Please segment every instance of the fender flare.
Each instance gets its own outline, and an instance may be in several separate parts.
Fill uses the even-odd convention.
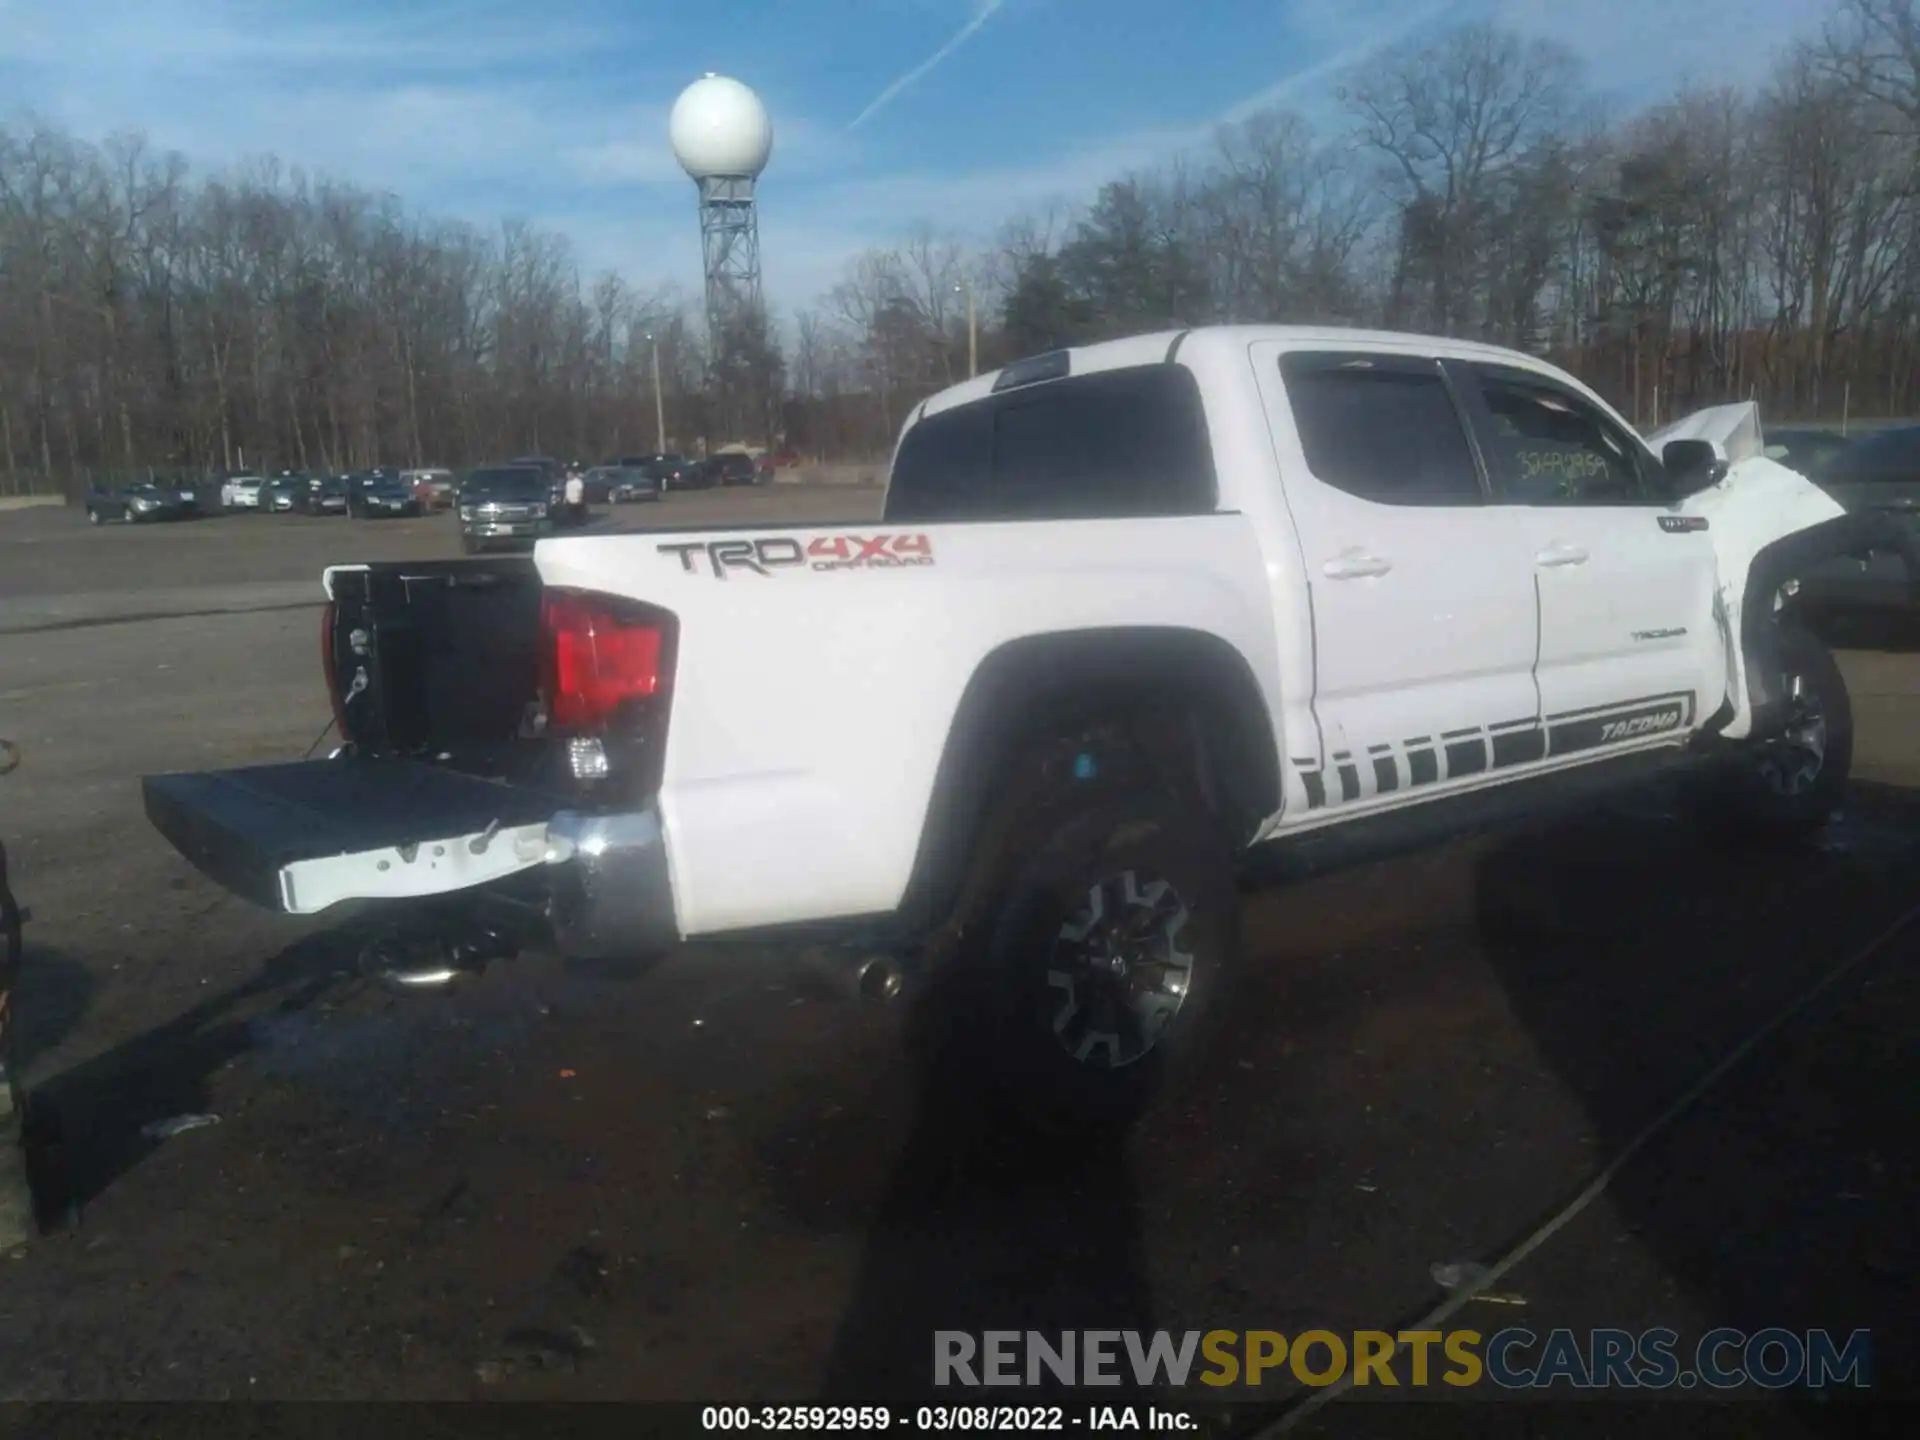
[[[893,919],[910,931],[941,924],[958,893],[980,831],[988,823],[998,775],[1026,744],[1051,727],[1126,706],[1185,701],[1204,786],[1219,806],[1236,843],[1245,844],[1281,803],[1282,775],[1273,718],[1247,658],[1221,637],[1207,632],[1174,627],[1127,627],[1034,635],[1007,642],[985,656],[970,678],[953,718],[936,772],[911,876]]]
[[[1783,586],[1817,565],[1838,558],[1888,552],[1899,555],[1907,573],[1910,605],[1920,608],[1920,544],[1905,526],[1891,516],[1872,511],[1847,513],[1784,536],[1759,550],[1749,567],[1743,594],[1740,641],[1754,737],[1764,738],[1774,733],[1784,721],[1786,698],[1781,685],[1784,664],[1773,602]]]

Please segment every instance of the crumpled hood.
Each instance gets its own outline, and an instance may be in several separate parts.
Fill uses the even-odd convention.
[[[1685,439],[1705,440],[1712,443],[1729,464],[1763,457],[1764,441],[1757,403],[1750,401],[1712,407],[1694,412],[1666,427],[1647,436],[1647,443],[1657,456],[1669,441]]]

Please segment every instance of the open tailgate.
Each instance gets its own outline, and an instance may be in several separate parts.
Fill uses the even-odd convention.
[[[255,904],[288,913],[311,914],[350,899],[401,899],[442,894],[501,879],[545,863],[547,821],[568,802],[540,789],[498,783],[407,758],[343,758],[143,778],[145,809],[154,826],[204,874]]]

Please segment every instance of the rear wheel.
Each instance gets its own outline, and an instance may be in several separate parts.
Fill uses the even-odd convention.
[[[479,553],[482,547],[480,541],[470,534],[463,533],[461,537],[461,544],[463,553],[470,556]]]
[[[103,523],[101,513],[96,509],[89,507],[87,511],[87,518],[90,525],[98,526]]]
[[[1004,781],[1018,811],[990,827],[992,850],[977,862],[976,899],[965,904],[952,953],[942,960],[936,1002],[952,1004],[958,1075],[989,1079],[997,1112],[1020,1129],[1055,1139],[1107,1137],[1128,1127],[1177,1087],[1225,1011],[1222,999],[1238,966],[1239,920],[1231,853],[1218,821],[1192,790],[1136,754],[1130,762],[1074,740],[1064,776],[1049,785],[1016,773]],[[1108,765],[1121,771],[1110,784],[1096,777]]]

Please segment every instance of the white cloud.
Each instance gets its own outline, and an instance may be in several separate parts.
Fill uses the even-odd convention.
[[[1728,0],[1722,4],[1697,0],[1611,0],[1595,5],[1566,4],[1561,0],[1492,0],[1489,11],[1494,20],[1526,33],[1558,42],[1584,61],[1595,85],[1638,100],[1691,82],[1710,86],[1741,85],[1760,79],[1793,40],[1818,36],[1822,20],[1832,7],[1807,0]]]

